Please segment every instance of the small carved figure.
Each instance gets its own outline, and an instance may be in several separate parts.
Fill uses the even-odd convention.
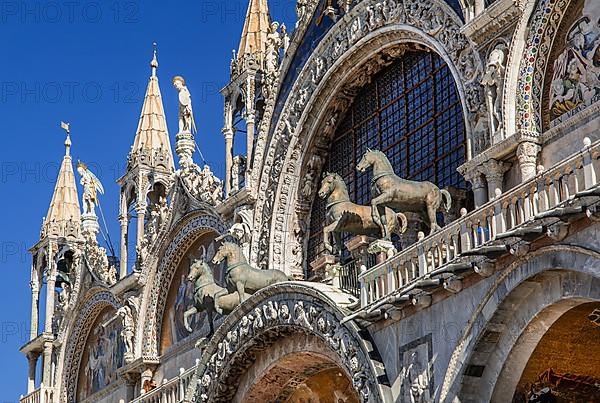
[[[302,21],[306,16],[307,12],[307,8],[309,0],[297,0],[296,5],[296,16],[297,14],[296,29]]]
[[[135,324],[132,309],[126,305],[118,309],[117,314],[122,320],[122,326],[121,335],[123,339],[125,346],[125,354],[134,354],[133,346],[133,342],[135,333]]]
[[[341,177],[334,173],[326,173],[318,193],[319,197],[326,199],[326,225],[323,230],[325,249],[334,254],[334,249],[331,243],[331,233],[334,237],[337,253],[341,252],[341,233],[345,232],[356,235],[380,236],[389,241],[392,233],[400,235],[405,232],[407,225],[407,217],[401,213],[396,213],[390,208],[384,208],[383,224],[379,225],[373,218],[371,207],[358,205],[350,201],[346,185]]]
[[[496,46],[489,56],[484,75],[481,83],[485,90],[485,99],[489,117],[488,120],[493,136],[502,128],[502,117],[501,113],[505,70],[505,45],[501,43]]]
[[[420,182],[412,181],[398,177],[395,173],[392,166],[387,157],[383,152],[375,150],[368,150],[356,167],[359,172],[365,172],[369,167],[373,166],[372,193],[373,197],[371,201],[373,219],[382,227],[382,233],[384,233],[385,222],[381,219],[386,216],[384,207],[388,207],[406,212],[413,212],[420,213],[430,228],[430,234],[441,228],[437,223],[436,213],[442,205],[447,213],[450,209],[452,201],[450,193],[446,190],[441,190],[435,185],[429,181]]]
[[[241,302],[245,301],[247,294],[253,294],[259,290],[273,284],[285,281],[291,280],[286,274],[278,270],[262,270],[256,269],[250,266],[247,261],[240,246],[231,242],[224,242],[217,251],[213,259],[213,264],[218,264],[225,260],[227,261],[226,274],[226,280],[229,286],[236,290],[241,297]]]
[[[180,76],[175,76],[172,81],[174,86],[179,93],[179,133],[196,133],[196,129],[192,107],[191,95],[185,84],[185,79]]]
[[[84,189],[83,194],[83,215],[91,215],[95,216],[95,208],[98,204],[98,200],[97,193],[104,194],[104,189],[99,179],[88,169],[87,165],[80,161],[77,163],[77,170],[81,177],[81,181],[80,182]]]
[[[279,22],[272,22],[267,35],[266,44],[265,67],[267,72],[271,73],[277,71],[279,64],[280,50],[282,46],[282,40],[281,35],[278,31],[279,27]]]

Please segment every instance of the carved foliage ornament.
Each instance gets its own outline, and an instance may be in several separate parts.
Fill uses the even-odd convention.
[[[368,359],[361,347],[354,333],[344,326],[339,324],[339,318],[325,306],[314,299],[305,297],[282,300],[281,295],[265,300],[235,322],[222,339],[212,342],[216,347],[208,359],[207,365],[200,365],[196,376],[197,382],[192,401],[205,402],[230,401],[237,389],[228,379],[244,372],[253,361],[251,356],[253,348],[263,348],[274,341],[295,332],[309,333],[318,337],[339,357],[351,379],[354,388],[363,402],[382,402],[376,379],[369,370]]]
[[[291,184],[294,171],[303,152],[293,148],[285,173],[283,171],[285,158],[291,144],[298,148],[301,144],[297,141],[299,134],[297,129],[308,102],[323,79],[339,59],[344,54],[361,39],[373,32],[386,26],[396,24],[410,24],[421,31],[421,37],[434,38],[445,49],[461,77],[464,84],[465,93],[469,94],[467,105],[471,112],[476,112],[481,99],[479,84],[477,80],[481,73],[481,62],[477,53],[469,41],[460,31],[460,21],[453,11],[443,2],[428,0],[414,0],[406,1],[385,0],[360,2],[325,37],[298,78],[277,123],[269,148],[265,156],[267,126],[261,127],[261,137],[257,143],[254,160],[259,161],[263,160],[264,164],[253,171],[253,183],[258,183],[258,174],[261,176],[258,192],[257,212],[254,225],[255,233],[251,256],[261,266],[265,266],[267,257],[263,246],[269,245],[271,220],[286,214],[285,208],[289,195],[289,191],[282,191],[287,182]],[[276,201],[277,187],[281,183],[282,188],[281,194]],[[347,97],[350,103],[354,94],[349,93]],[[282,206],[274,212],[274,204]],[[282,258],[273,256],[281,263]]]

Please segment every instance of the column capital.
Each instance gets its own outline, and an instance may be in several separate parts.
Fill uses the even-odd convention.
[[[226,139],[229,138],[233,138],[234,133],[234,129],[230,127],[224,127],[221,131]]]
[[[481,164],[480,168],[480,172],[486,177],[488,181],[493,180],[503,180],[505,171],[506,172],[511,168],[512,164],[494,159],[491,159]]]
[[[473,188],[477,189],[485,187],[485,181],[484,176],[481,171],[480,167],[464,174],[464,178],[469,182],[470,182]]]
[[[518,144],[516,155],[519,162],[521,173],[521,178],[523,182],[535,177],[536,173],[537,157],[541,150],[541,146],[534,142],[528,141],[524,141]]]
[[[541,150],[541,146],[533,142],[527,141],[519,143],[516,153],[517,158],[520,164],[533,163],[534,165],[537,161],[537,156]]]

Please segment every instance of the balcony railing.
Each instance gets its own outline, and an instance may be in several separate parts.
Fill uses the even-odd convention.
[[[192,379],[196,366],[194,366],[186,370],[180,368],[180,374],[172,379],[164,382],[156,388],[133,400],[132,403],[178,403],[184,401],[185,393]]]
[[[55,403],[54,396],[54,389],[52,388],[42,386],[30,393],[20,398],[20,403]]]
[[[363,307],[373,303],[393,293],[400,292],[415,284],[417,280],[428,278],[437,273],[445,271],[449,264],[459,262],[459,257],[476,254],[477,250],[496,248],[500,251],[504,244],[504,239],[523,234],[527,226],[526,232],[530,233],[536,229],[528,228],[536,221],[550,226],[552,218],[571,209],[576,212],[576,208],[570,206],[574,199],[600,195],[588,190],[596,188],[600,174],[600,141],[592,145],[586,138],[584,149],[493,200],[445,227],[438,232],[414,244],[387,261],[372,268],[359,276],[361,287],[361,303]],[[554,222],[560,221],[554,218]]]

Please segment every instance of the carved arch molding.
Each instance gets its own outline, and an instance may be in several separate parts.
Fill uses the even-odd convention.
[[[266,350],[278,340],[300,334],[313,336],[319,339],[338,358],[337,363],[352,382],[353,387],[363,402],[382,402],[391,400],[391,393],[383,364],[379,361],[375,361],[379,355],[372,343],[361,336],[362,332],[352,323],[341,325],[340,320],[345,316],[326,295],[307,284],[295,283],[285,283],[268,287],[255,294],[228,316],[203,352],[202,359],[186,393],[187,401],[202,402],[229,402],[236,393],[240,378],[255,361],[257,353],[264,354]]]
[[[338,120],[350,105],[356,93],[376,72],[403,54],[409,44],[434,51],[442,57],[452,72],[462,101],[468,138],[470,138],[472,117],[481,102],[480,78],[482,74],[482,62],[473,44],[460,31],[461,21],[445,2],[437,0],[372,0],[360,2],[339,20],[317,47],[296,80],[280,114],[269,123],[275,128],[262,127],[255,153],[255,160],[264,162],[254,170],[252,183],[258,185],[251,259],[261,266],[282,269],[287,265],[294,264],[290,255],[298,241],[292,236],[298,226],[296,217],[309,208],[311,200],[303,198],[298,189],[311,156],[326,151],[329,143],[329,136],[333,135]],[[269,105],[266,115],[273,113],[273,105]],[[270,131],[274,132],[270,138],[265,138]]]
[[[542,129],[542,103],[544,78],[553,41],[564,15],[567,11],[570,0],[541,0],[537,4],[533,13],[529,19],[528,32],[525,48],[522,55],[519,72],[519,77],[517,89],[517,120],[516,125],[517,129],[535,134],[540,134]]]
[[[141,340],[142,355],[146,357],[158,357],[159,338],[162,330],[162,320],[170,287],[177,268],[184,258],[187,250],[198,238],[209,231],[222,235],[227,232],[228,226],[215,214],[210,214],[206,212],[195,212],[182,219],[166,239],[171,240],[157,255],[151,255],[153,260],[148,266],[148,286],[144,296],[141,316],[145,319],[138,324],[137,340]]]
[[[64,359],[59,361],[65,363],[62,371],[63,377],[60,395],[60,400],[71,403],[76,401],[77,389],[79,370],[87,339],[94,323],[101,312],[108,307],[117,310],[121,305],[112,293],[105,289],[90,289],[91,296],[86,299],[79,310],[79,314],[74,320],[71,328],[72,330],[66,342],[66,350],[64,354]]]

